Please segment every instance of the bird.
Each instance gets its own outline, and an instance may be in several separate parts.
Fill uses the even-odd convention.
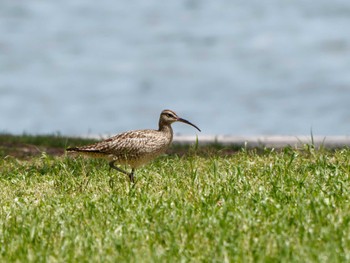
[[[70,153],[82,154],[91,157],[108,159],[110,168],[114,169],[128,176],[131,182],[134,183],[134,174],[136,169],[148,163],[160,155],[166,152],[173,140],[173,132],[171,124],[175,122],[181,122],[192,126],[201,132],[199,128],[188,120],[181,118],[172,110],[166,109],[161,112],[157,130],[153,129],[135,130],[120,133],[111,137],[93,144],[79,147],[70,147],[65,150]],[[118,166],[116,165],[125,165],[131,168],[130,172],[126,171]]]

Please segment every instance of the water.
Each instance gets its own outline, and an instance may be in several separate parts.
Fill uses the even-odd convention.
[[[169,108],[198,125],[205,134],[266,135],[274,134],[289,135],[310,134],[311,128],[314,134],[327,135],[350,135],[350,0],[317,0],[284,0],[251,1],[235,0],[218,1],[204,0],[149,1],[71,0],[2,0],[0,7],[0,131],[38,134],[59,132],[66,135],[101,134],[111,134],[126,130],[140,128],[156,128],[159,114],[162,109]],[[192,127],[179,124],[174,124],[175,132],[183,134],[192,134],[196,132]]]

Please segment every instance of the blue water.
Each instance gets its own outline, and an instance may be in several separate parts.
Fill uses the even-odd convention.
[[[228,0],[224,1],[198,0],[147,1],[143,0],[124,1],[102,0],[45,0],[2,0],[0,4],[0,131],[38,134],[59,132],[66,135],[112,134],[126,130],[142,128],[156,128],[160,111],[168,107],[199,126],[205,134],[264,135],[276,134],[289,135],[310,134],[310,130],[319,135],[350,135],[350,0],[265,0]],[[192,127],[174,123],[175,133],[196,134]]]

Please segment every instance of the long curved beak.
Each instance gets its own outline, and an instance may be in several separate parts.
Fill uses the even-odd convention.
[[[197,126],[190,122],[184,119],[180,118],[178,118],[177,121],[190,125],[197,129],[197,130],[201,132],[201,131]]]

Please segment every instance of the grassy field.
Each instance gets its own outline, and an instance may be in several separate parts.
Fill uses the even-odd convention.
[[[137,171],[135,185],[130,184],[127,177],[114,171],[109,171],[107,162],[96,160],[44,154],[27,158],[9,157],[3,149],[0,164],[0,262],[305,262],[349,262],[350,258],[350,150],[346,149],[331,151],[315,149],[310,145],[298,150],[289,148],[280,151],[266,150],[260,151],[243,149],[227,156],[220,149],[201,155],[194,149],[182,156],[174,154],[160,157],[154,162]]]

